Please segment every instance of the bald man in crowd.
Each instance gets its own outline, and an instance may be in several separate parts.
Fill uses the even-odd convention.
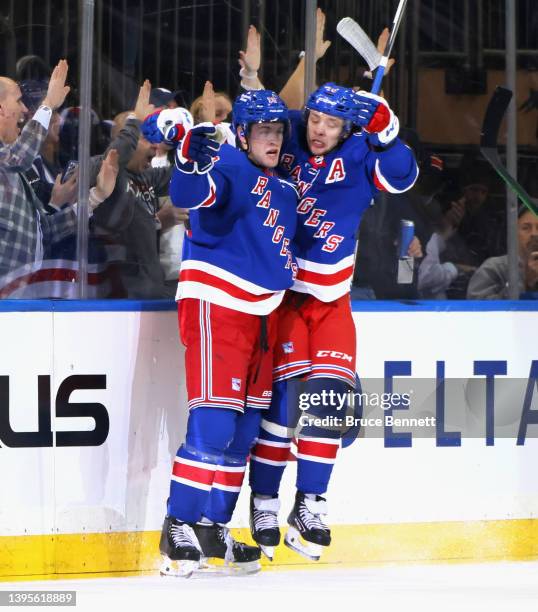
[[[51,75],[46,95],[34,115],[21,130],[28,111],[22,100],[22,94],[18,84],[7,77],[0,78],[0,285],[9,282],[12,273],[18,273],[20,268],[34,264],[39,268],[48,247],[76,233],[77,223],[75,207],[68,206],[52,215],[47,214],[43,204],[32,189],[24,173],[32,166],[46,138],[53,112],[62,105],[70,89],[66,84],[68,65],[65,60],[60,60]],[[116,182],[117,172],[117,153],[111,150],[96,173],[94,185],[89,194],[89,206],[92,211],[111,195]]]
[[[45,246],[59,240],[76,231],[76,214],[70,206],[57,215],[47,216],[42,204],[32,190],[24,174],[32,165],[46,137],[53,111],[62,104],[70,88],[65,85],[68,68],[67,61],[61,60],[55,68],[51,76],[46,96],[31,120],[20,130],[28,111],[22,101],[21,90],[16,82],[6,77],[0,77],[0,278],[23,265],[42,261]]]

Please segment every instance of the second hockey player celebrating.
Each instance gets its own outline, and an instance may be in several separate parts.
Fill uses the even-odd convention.
[[[329,391],[342,398],[355,384],[356,334],[351,312],[349,291],[353,272],[356,234],[362,214],[379,190],[400,193],[412,187],[419,173],[411,150],[397,138],[399,128],[398,119],[383,98],[365,92],[355,93],[351,89],[329,83],[322,86],[309,97],[304,113],[290,111],[292,133],[281,158],[281,167],[294,181],[299,192],[297,232],[292,247],[298,266],[297,280],[279,310],[279,330],[275,351],[274,388],[271,408],[262,421],[257,443],[251,454],[250,482],[253,493],[251,499],[251,533],[270,558],[280,539],[278,519],[280,481],[287,462],[292,437],[299,415],[295,402],[287,397],[289,379],[306,377],[304,393],[318,397]],[[289,528],[285,542],[291,548],[312,559],[319,559],[323,547],[331,543],[331,533],[321,518],[327,511],[325,495],[340,444],[339,433],[330,428],[302,427],[297,444],[297,490],[294,507],[288,517]],[[311,414],[324,417],[336,414],[334,405],[311,408]]]

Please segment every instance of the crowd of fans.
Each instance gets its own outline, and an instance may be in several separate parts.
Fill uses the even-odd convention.
[[[355,299],[495,299],[508,297],[504,189],[478,152],[465,154],[457,167],[451,167],[411,130],[402,131],[402,137],[414,150],[422,172],[414,188],[404,195],[380,193],[364,216],[358,232],[358,248],[352,294]],[[233,102],[226,92],[215,92],[208,81],[202,94],[189,105],[184,93],[153,86],[146,80],[132,108],[104,121],[92,110],[89,242],[88,252],[90,297],[148,299],[173,298],[180,264],[183,234],[188,224],[188,212],[172,206],[167,194],[173,158],[165,145],[152,145],[141,136],[140,124],[149,113],[167,107],[188,106],[195,123],[228,121]],[[62,102],[52,109],[49,126],[35,150],[22,126],[29,123],[49,97],[52,80],[42,60],[34,57],[19,63],[29,77],[17,80],[0,77],[0,298],[21,297],[76,297],[77,242],[76,237],[76,204],[78,196],[78,146],[79,108]],[[522,207],[518,219],[519,237],[520,293],[530,298],[538,289],[538,218]],[[259,66],[256,28],[250,27],[247,51],[240,53],[242,87],[261,88],[256,71]],[[411,251],[411,276],[402,282],[399,274],[398,237],[402,219],[414,222],[415,236]],[[318,36],[316,58],[321,59],[330,43]],[[302,82],[304,66],[302,59],[289,81]],[[15,211],[17,205],[27,210],[23,216]],[[114,188],[108,193],[111,179]]]

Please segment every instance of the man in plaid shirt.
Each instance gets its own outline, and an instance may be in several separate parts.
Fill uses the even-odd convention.
[[[31,188],[23,172],[28,170],[39,153],[42,144],[46,136],[53,109],[60,107],[70,89],[65,84],[68,68],[66,60],[61,60],[53,71],[45,98],[35,114],[21,132],[20,125],[27,111],[21,99],[21,92],[17,83],[6,77],[0,77],[0,277],[25,264],[38,263],[43,259],[44,246],[58,241],[76,231],[76,215],[73,207],[68,207],[53,215],[47,215],[42,204]]]

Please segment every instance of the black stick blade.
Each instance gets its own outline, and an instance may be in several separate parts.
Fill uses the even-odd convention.
[[[512,97],[512,91],[499,85],[495,90],[489,103],[487,108],[482,127],[480,148],[496,148],[497,144],[498,134],[502,121]]]

